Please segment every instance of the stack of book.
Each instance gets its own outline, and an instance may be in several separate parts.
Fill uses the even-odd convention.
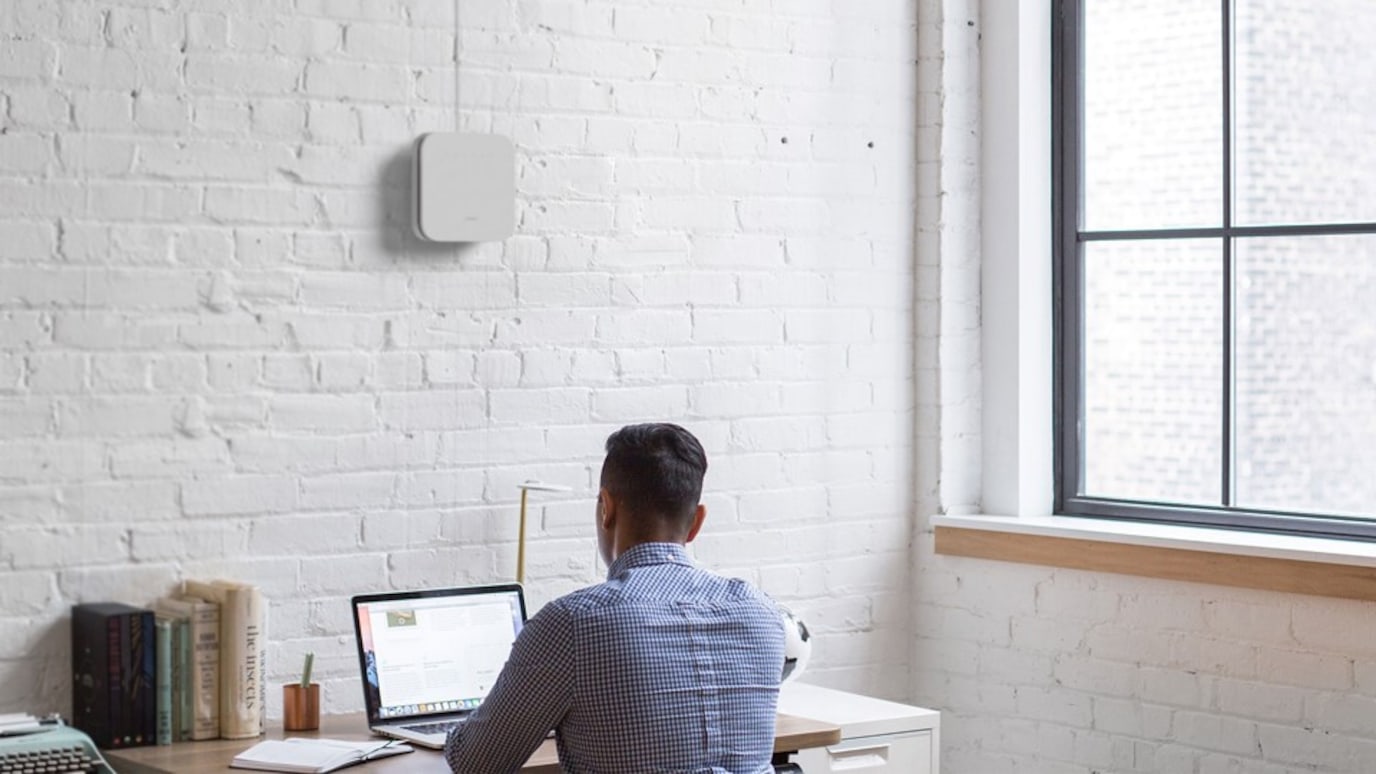
[[[264,683],[266,606],[261,592],[251,585],[224,581],[186,581],[179,592],[158,601],[150,610],[117,603],[87,603],[72,607],[73,725],[89,734],[98,746],[113,748],[219,738],[250,738],[262,734],[265,705]]]

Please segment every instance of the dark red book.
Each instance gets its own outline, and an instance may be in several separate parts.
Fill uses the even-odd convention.
[[[156,698],[155,685],[156,665],[155,614],[149,610],[135,610],[124,615],[126,637],[121,676],[121,685],[125,706],[130,709],[124,742],[125,746],[152,745],[156,743]]]

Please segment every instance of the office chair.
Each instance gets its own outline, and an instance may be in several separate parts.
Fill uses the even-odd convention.
[[[774,774],[805,774],[803,769],[799,764],[789,761],[790,752],[775,752],[772,756],[771,762]]]

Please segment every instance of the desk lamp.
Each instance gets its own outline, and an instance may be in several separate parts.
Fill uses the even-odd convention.
[[[529,491],[546,492],[566,492],[573,491],[570,487],[529,480],[519,485],[521,491],[520,500],[520,513],[516,578],[516,582],[523,584],[524,578],[527,514],[527,503]]]

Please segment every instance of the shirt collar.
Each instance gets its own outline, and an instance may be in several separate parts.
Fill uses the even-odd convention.
[[[684,546],[676,543],[652,542],[638,544],[621,553],[608,569],[608,577],[610,578],[631,568],[662,564],[680,564],[688,566],[694,565]]]

